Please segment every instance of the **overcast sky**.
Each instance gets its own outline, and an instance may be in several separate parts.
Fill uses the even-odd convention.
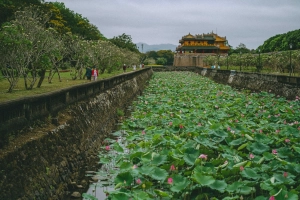
[[[107,38],[118,36],[123,34],[130,35],[134,43],[142,42],[150,45],[155,44],[170,44],[179,45],[179,40],[185,35],[191,33],[192,35],[212,32],[216,33],[220,36],[227,38],[229,44],[235,48],[241,43],[245,44],[248,49],[255,49],[270,37],[290,31],[300,29],[300,0],[191,0],[187,1],[181,0],[60,0],[57,2],[63,2],[67,8],[86,17],[93,24],[98,27],[101,33]]]

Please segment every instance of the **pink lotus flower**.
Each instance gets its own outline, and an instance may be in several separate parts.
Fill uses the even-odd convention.
[[[170,167],[170,171],[175,171],[176,169],[174,165],[171,165]]]
[[[169,125],[172,126],[174,124],[171,122],[169,122]]]
[[[203,154],[201,154],[198,158],[207,160],[207,155]]]
[[[146,135],[144,134],[146,133],[144,129],[142,132],[142,135]]]
[[[268,199],[271,200],[276,200],[274,196],[272,196]]]
[[[171,178],[172,177],[168,178],[168,182],[167,180],[168,184],[172,184],[173,183],[173,179]]]
[[[255,156],[251,153],[249,156],[250,159],[253,159]]]
[[[240,166],[240,171],[243,171],[244,169],[244,167],[242,166]]]
[[[110,146],[106,146],[105,148],[108,152],[110,150]]]
[[[288,173],[286,172],[284,172],[283,175],[286,179],[288,175]]]
[[[227,127],[227,130],[230,131],[232,129],[229,127]]]
[[[132,169],[136,169],[137,167],[137,165],[133,165]]]
[[[272,154],[277,155],[277,151],[278,150],[274,149],[272,150]]]
[[[141,184],[142,181],[139,179],[137,179],[136,182],[137,184]]]
[[[184,127],[181,123],[179,126],[180,129],[183,129]]]
[[[288,143],[290,142],[290,139],[287,138],[286,140],[285,138],[285,142]]]

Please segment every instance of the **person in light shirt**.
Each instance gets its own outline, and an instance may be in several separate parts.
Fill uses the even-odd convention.
[[[98,76],[98,71],[95,66],[92,71],[92,76],[94,81],[96,81]]]

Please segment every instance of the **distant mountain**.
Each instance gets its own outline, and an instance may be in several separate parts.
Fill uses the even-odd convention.
[[[170,44],[161,44],[149,45],[145,43],[140,42],[135,44],[137,45],[137,46],[140,52],[145,53],[149,51],[155,51],[164,50],[168,50],[175,51],[177,46],[178,45]]]

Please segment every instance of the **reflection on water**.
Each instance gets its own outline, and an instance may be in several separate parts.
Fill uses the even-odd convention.
[[[109,192],[114,190],[114,188],[110,187],[99,187],[98,183],[93,183],[95,184],[91,184],[87,192],[86,193],[95,197],[99,200],[105,200],[106,198],[106,192]]]
[[[128,154],[129,150],[125,147],[128,143],[123,139],[122,134],[123,136],[126,132],[121,130],[111,134],[111,138],[106,138],[105,140],[111,147],[107,149],[107,146],[103,148],[103,152],[100,152],[99,158],[104,158],[104,160],[102,160],[102,165],[98,172],[88,171],[87,170],[86,175],[91,177],[91,180],[95,182],[91,184],[90,184],[89,188],[86,194],[91,197],[91,196],[95,197],[99,200],[105,200],[106,198],[106,193],[108,193],[112,191],[114,191],[114,186],[113,182],[116,175],[120,168],[116,167],[116,163],[121,157],[117,158],[116,160],[116,156],[121,154],[114,149],[112,144],[117,143],[123,149],[123,153],[120,153],[123,154]],[[108,154],[113,155],[111,160],[105,160],[105,154]],[[95,199],[93,198],[86,198],[89,199]]]

